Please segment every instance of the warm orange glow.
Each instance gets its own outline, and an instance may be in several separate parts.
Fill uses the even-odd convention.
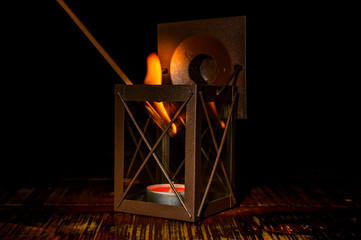
[[[159,58],[156,53],[151,53],[147,58],[147,73],[144,82],[144,84],[151,85],[161,85],[162,83],[162,71],[161,64]],[[151,104],[160,116],[163,121],[167,124],[168,124],[172,121],[171,120],[164,106],[163,102],[152,102],[152,104]],[[171,133],[176,134],[177,130],[177,129],[174,123],[173,123],[171,127],[173,132]]]
[[[210,113],[212,117],[216,118],[219,122],[221,126],[224,130],[225,126],[225,123],[220,119],[215,103],[216,102],[208,102],[207,104],[209,113]]]
[[[161,85],[162,83],[162,73],[161,64],[159,58],[156,53],[151,53],[147,58],[147,73],[144,82],[144,84],[149,85]]]

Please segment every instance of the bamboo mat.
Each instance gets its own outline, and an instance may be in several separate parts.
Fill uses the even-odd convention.
[[[344,185],[268,184],[257,185],[251,188],[245,193],[237,207],[207,218],[198,222],[192,223],[113,212],[113,179],[62,179],[48,182],[25,182],[16,186],[8,187],[0,187],[0,239],[361,239],[361,190],[358,186]]]

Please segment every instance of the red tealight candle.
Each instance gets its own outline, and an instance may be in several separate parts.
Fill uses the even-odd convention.
[[[172,205],[181,206],[181,205],[176,195],[170,185],[171,184],[158,184],[154,185],[151,185],[147,187],[147,201],[157,203],[169,205]],[[180,195],[183,200],[184,198],[185,187],[184,184],[174,184],[176,190]]]

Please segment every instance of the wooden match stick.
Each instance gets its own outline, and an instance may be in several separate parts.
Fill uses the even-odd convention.
[[[60,4],[70,17],[82,31],[86,36],[102,55],[110,65],[120,77],[124,82],[127,85],[133,85],[133,84],[130,80],[125,74],[111,57],[99,43],[84,25],[73,12],[67,5],[63,0],[58,0],[56,1]]]

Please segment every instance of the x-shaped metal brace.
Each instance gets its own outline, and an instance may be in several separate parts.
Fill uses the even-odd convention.
[[[154,152],[173,123],[177,118],[181,112],[193,95],[193,92],[189,94],[189,95],[177,111],[168,125],[164,128],[162,133],[154,145],[155,146],[151,146],[151,145],[140,127],[137,122],[129,107],[122,97],[118,91],[117,95],[118,94],[125,108],[138,131],[150,151],[137,171],[131,180],[127,188],[124,192],[123,195],[118,202],[117,207],[119,208],[128,192],[138,176],[147,163],[151,156],[153,156],[161,170],[171,187],[182,206],[185,210],[190,218],[193,216],[190,213],[183,200],[177,191],[174,185],[165,168],[162,163]]]
[[[218,148],[212,128],[210,122],[209,118],[205,104],[202,92],[199,92],[200,97],[205,113],[212,137],[217,154],[214,165],[212,169],[211,174],[208,181],[200,206],[198,210],[197,216],[200,217],[203,208],[210,188],[211,183],[212,183],[215,172],[216,169],[219,162],[221,153],[224,145],[227,133],[235,104],[238,96],[237,92],[235,92],[233,96],[231,105],[227,118],[226,126],[225,126],[221,142],[219,148]],[[225,176],[227,184],[230,190],[231,196],[233,201],[235,201],[235,198],[232,189],[231,185],[224,167],[223,163],[221,161],[221,164],[222,170]]]

